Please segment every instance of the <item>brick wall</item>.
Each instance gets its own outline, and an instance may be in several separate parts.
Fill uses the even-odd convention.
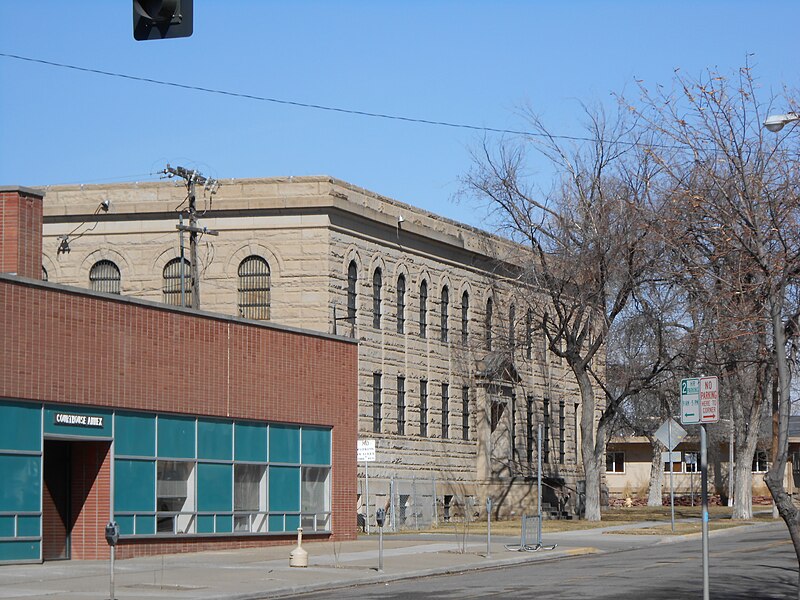
[[[0,273],[14,273],[24,277],[41,279],[42,259],[42,195],[33,190],[17,187],[0,187]]]
[[[332,540],[355,538],[357,390],[357,345],[348,341],[243,322],[225,317],[202,316],[122,297],[110,297],[0,276],[0,326],[3,342],[0,346],[0,397],[137,410],[329,426],[333,427]],[[138,542],[118,548],[120,557],[170,551],[239,547],[278,542],[275,538],[252,539],[202,539],[173,542]],[[108,469],[102,466],[79,517],[87,528],[98,530],[108,517]],[[102,556],[104,540],[87,539],[79,551],[82,557]]]

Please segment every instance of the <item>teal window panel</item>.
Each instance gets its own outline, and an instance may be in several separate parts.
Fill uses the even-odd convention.
[[[136,535],[151,535],[156,533],[156,519],[154,515],[135,515]]]
[[[269,511],[273,512],[277,511],[282,512],[300,512],[300,467],[269,466]]]
[[[331,465],[331,433],[330,429],[313,428],[304,427],[302,430],[302,463],[306,464],[327,465]]]
[[[205,459],[231,460],[233,449],[233,433],[232,422],[204,420],[200,419],[197,425],[198,447],[198,459]]]
[[[235,433],[235,460],[240,461],[263,462],[267,462],[267,428],[266,424],[260,423],[243,423],[237,422],[234,427]]]
[[[219,533],[231,533],[233,530],[233,519],[232,515],[217,515],[216,520],[216,531]]]
[[[15,519],[13,515],[7,515],[5,516],[0,516],[0,537],[15,537],[15,526],[14,521]]]
[[[155,457],[155,419],[151,416],[132,413],[117,413],[115,417],[115,453],[119,455]]]
[[[269,430],[269,456],[270,462],[277,463],[300,463],[300,432],[299,427],[284,425],[270,425]]]
[[[232,464],[220,464],[198,463],[197,470],[197,507],[200,512],[232,511],[232,489],[233,485],[232,472]]]
[[[268,528],[270,532],[280,532],[285,531],[284,524],[284,515],[280,515],[270,514],[268,520]]]
[[[199,515],[197,518],[197,533],[214,533],[214,515]]]
[[[41,523],[41,519],[38,515],[34,516],[30,515],[31,516],[18,516],[18,521],[17,526],[18,530],[17,535],[20,537],[37,537],[41,535],[41,531],[40,527]]]
[[[41,493],[41,457],[25,455],[0,455],[0,505],[0,512],[36,512],[40,511]]]
[[[123,516],[115,516],[115,519],[119,526],[120,530],[120,535],[132,535],[134,532],[134,515],[125,515]]]
[[[115,459],[114,486],[114,509],[122,512],[149,511],[155,510],[155,495],[156,491],[155,478],[155,461],[149,461]]]
[[[0,448],[9,450],[32,451],[41,451],[42,428],[41,417],[41,406],[4,401],[0,403]]]
[[[158,456],[169,458],[195,458],[195,420],[191,418],[170,416],[159,416],[157,424]]]
[[[300,515],[286,515],[285,524],[286,522],[286,532],[295,532],[300,526]]]
[[[31,541],[0,541],[0,561],[12,561],[35,560],[39,560],[40,556],[40,543]]]
[[[58,406],[46,406],[44,411],[43,424],[45,433],[68,436],[112,438],[112,411],[103,409],[60,405]]]

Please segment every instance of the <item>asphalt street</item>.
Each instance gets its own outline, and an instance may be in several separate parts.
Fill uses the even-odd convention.
[[[604,554],[596,554],[491,570],[358,587],[299,596],[304,599],[349,598],[396,600],[424,597],[437,599],[508,598],[670,600],[688,598],[702,598],[702,562],[701,539],[693,539]],[[710,598],[730,600],[769,600],[796,597],[797,563],[785,526],[737,532],[732,531],[710,539]]]

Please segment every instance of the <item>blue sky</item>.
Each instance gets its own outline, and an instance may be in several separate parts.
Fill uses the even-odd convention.
[[[132,37],[131,0],[39,0],[35,2],[0,1],[0,52],[129,75],[298,102],[494,128],[526,129],[517,108],[528,103],[557,135],[579,134],[580,104],[613,103],[611,92],[634,91],[634,77],[652,84],[669,82],[676,67],[694,75],[709,67],[734,72],[749,55],[763,89],[797,88],[800,29],[796,2],[677,2],[394,1],[341,1],[195,0],[194,35],[189,39],[137,42]],[[153,180],[167,162],[194,167],[215,178],[326,174],[473,225],[486,225],[484,210],[468,202],[453,202],[460,178],[470,167],[470,152],[483,137],[476,131],[362,117],[173,88],[52,67],[0,56],[0,184],[31,185]]]

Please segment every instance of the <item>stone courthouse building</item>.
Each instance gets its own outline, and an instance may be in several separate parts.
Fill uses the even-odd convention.
[[[540,302],[535,293],[515,285],[522,249],[502,238],[329,177],[308,177],[223,180],[213,196],[198,189],[197,206],[200,225],[219,234],[199,236],[200,309],[358,338],[359,344],[359,438],[376,439],[376,461],[369,464],[372,506],[387,493],[389,484],[426,483],[445,517],[468,500],[481,507],[488,492],[502,511],[513,512],[535,499],[537,427],[543,423],[543,471],[551,501],[574,503],[576,483],[582,479],[578,448],[579,396],[570,369],[549,351],[528,309],[530,302]],[[182,262],[177,223],[187,219],[187,187],[173,180],[160,182],[49,187],[44,206],[43,275],[50,281],[180,305],[182,273],[186,305],[193,303],[188,246]],[[175,348],[192,361],[193,348]],[[401,492],[400,506],[408,505],[410,492]]]

